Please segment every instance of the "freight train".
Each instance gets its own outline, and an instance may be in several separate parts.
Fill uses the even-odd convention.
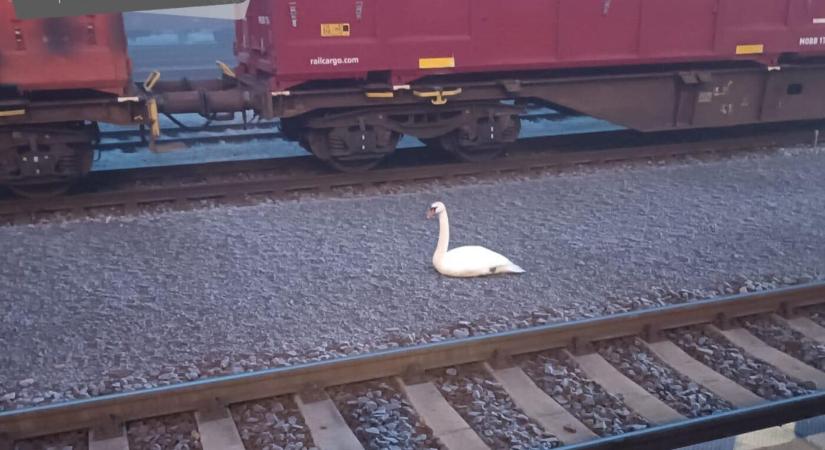
[[[25,193],[68,184],[89,172],[99,122],[145,125],[158,135],[158,114],[197,113],[213,118],[250,109],[263,119],[278,119],[284,135],[339,170],[364,170],[374,167],[393,151],[404,134],[469,160],[493,158],[519,137],[521,108],[533,104],[590,116],[643,132],[716,127],[825,118],[825,0],[251,0],[244,18],[236,22],[234,50],[238,60],[236,67],[221,66],[221,76],[211,80],[159,80],[158,73],[146,80],[130,80],[130,62],[121,15],[101,15],[39,20],[17,20],[10,2],[0,2],[0,183]]]

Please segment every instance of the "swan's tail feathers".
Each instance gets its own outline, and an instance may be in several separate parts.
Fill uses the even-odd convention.
[[[518,274],[527,272],[524,269],[519,266],[514,264],[511,264],[505,267],[506,271],[510,272],[511,273],[518,273]]]

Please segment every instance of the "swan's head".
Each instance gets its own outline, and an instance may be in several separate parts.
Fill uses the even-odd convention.
[[[427,212],[426,217],[427,215],[427,219],[431,219],[445,211],[445,209],[446,209],[444,204],[440,202],[434,202],[430,207]]]

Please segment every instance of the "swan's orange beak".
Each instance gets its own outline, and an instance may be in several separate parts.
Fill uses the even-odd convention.
[[[426,218],[428,219],[432,219],[436,214],[436,209],[434,208],[429,208],[426,214]]]

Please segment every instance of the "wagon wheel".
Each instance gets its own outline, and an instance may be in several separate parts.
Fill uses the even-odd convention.
[[[455,156],[462,161],[469,162],[483,162],[492,160],[501,156],[505,150],[505,145],[497,143],[493,144],[473,146],[468,146],[460,144],[460,131],[455,131],[443,136],[437,142],[437,147]]]
[[[92,143],[77,143],[65,144],[61,143],[52,145],[51,148],[44,146],[40,146],[41,151],[50,152],[52,157],[56,160],[54,167],[55,173],[40,178],[34,175],[26,177],[19,181],[9,183],[7,187],[15,194],[22,197],[32,199],[43,199],[58,196],[64,194],[92,169],[94,149]]]
[[[484,162],[498,158],[504,153],[508,145],[517,140],[521,129],[521,122],[519,116],[506,116],[496,119],[493,124],[489,119],[483,119],[477,122],[475,139],[470,135],[465,128],[455,130],[438,138],[424,141],[429,145],[442,149],[463,161],[470,162]]]
[[[394,152],[401,137],[401,134],[391,130],[379,127],[368,127],[364,130],[358,127],[340,127],[329,130],[310,130],[306,136],[305,146],[315,155],[337,171],[346,172],[362,172],[370,170],[381,164],[390,153]]]
[[[20,197],[36,200],[37,199],[45,199],[55,197],[66,193],[74,184],[75,180],[64,181],[48,183],[30,184],[11,184],[7,186],[11,192]]]
[[[373,169],[379,165],[384,161],[384,157],[374,157],[359,159],[349,159],[336,157],[326,161],[327,164],[338,171],[343,172],[357,173],[358,172],[365,172]]]

